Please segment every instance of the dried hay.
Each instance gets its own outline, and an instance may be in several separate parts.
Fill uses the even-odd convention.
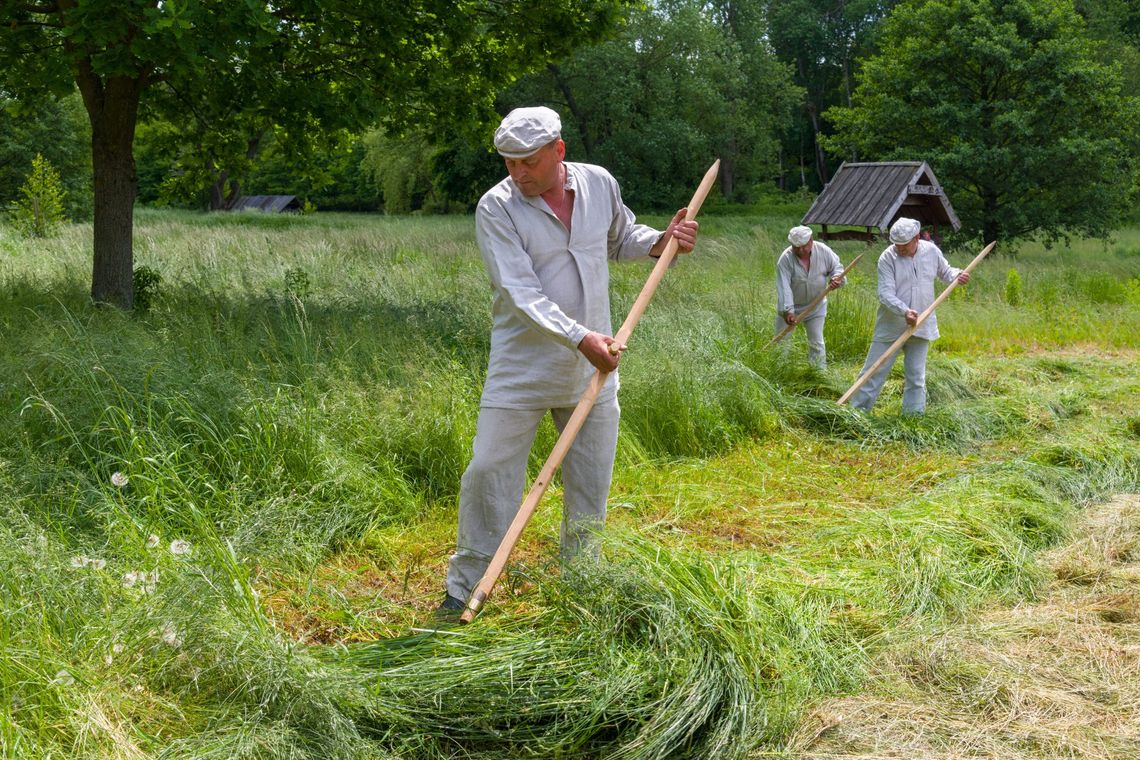
[[[827,701],[819,706],[790,740],[787,753],[797,758],[941,758],[946,760],[966,758],[1090,758],[1140,758],[1140,558],[1140,495],[1123,495],[1083,513],[1070,542],[1042,557],[1055,576],[1039,601],[991,611],[939,631],[905,634],[878,663],[877,674],[866,694]]]

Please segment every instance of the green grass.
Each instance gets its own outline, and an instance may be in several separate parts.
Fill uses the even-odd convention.
[[[808,366],[800,333],[771,350],[774,263],[793,217],[708,216],[698,252],[670,271],[632,340],[622,368],[622,427],[603,562],[561,578],[554,560],[559,518],[557,483],[529,529],[514,568],[477,624],[446,635],[406,635],[438,600],[485,369],[491,299],[468,218],[205,216],[141,210],[136,259],[164,278],[149,313],[128,315],[87,305],[91,228],[77,225],[46,241],[25,241],[0,228],[1,397],[9,413],[0,433],[0,755],[26,757],[741,757],[754,750],[780,751],[813,702],[860,689],[869,660],[892,630],[945,623],[984,604],[1033,598],[1044,578],[1037,553],[1063,539],[1075,509],[1140,483],[1140,437],[1137,432],[1140,234],[1126,229],[1116,242],[998,254],[944,305],[928,373],[930,413],[917,419],[898,416],[900,381],[890,380],[873,416],[835,405],[863,361],[875,309],[873,252],[829,301],[827,372]],[[613,270],[615,316],[632,305],[647,270],[633,265]],[[530,461],[533,476],[554,441],[553,427],[544,423]],[[1020,305],[1005,302],[1006,270],[1013,266],[1024,280]],[[845,262],[863,247],[839,244]]]

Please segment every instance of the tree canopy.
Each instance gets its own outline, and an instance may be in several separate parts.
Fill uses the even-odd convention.
[[[331,128],[365,125],[379,118],[399,124],[422,118],[475,120],[489,110],[495,91],[520,73],[564,54],[615,24],[628,0],[399,0],[281,0],[274,3],[164,0],[0,0],[0,89],[28,98],[78,87],[91,122],[94,183],[94,255],[92,298],[126,307],[132,303],[132,209],[137,190],[133,143],[141,109],[153,108],[200,139],[208,170],[216,172],[266,129],[286,129],[292,134],[319,134]]]
[[[896,7],[883,26],[880,53],[867,59],[850,107],[836,107],[825,113],[838,129],[829,146],[837,152],[856,151],[863,160],[925,160],[935,168],[961,217],[965,233],[989,240],[1039,236],[1049,241],[1068,234],[1106,235],[1131,200],[1138,169],[1136,156],[1140,103],[1136,97],[1124,94],[1119,68],[1099,61],[1084,23],[1069,0],[911,0]]]

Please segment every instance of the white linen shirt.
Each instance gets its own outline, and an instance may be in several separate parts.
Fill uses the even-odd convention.
[[[777,313],[784,316],[790,308],[797,313],[807,307],[827,286],[830,279],[844,270],[839,258],[830,247],[818,241],[813,241],[808,270],[804,269],[791,247],[786,248],[778,259],[776,270],[777,286]],[[827,302],[825,298],[821,306]]]
[[[935,300],[934,287],[935,278],[950,284],[962,270],[950,266],[939,248],[931,241],[919,240],[915,255],[909,258],[898,256],[894,244],[885,249],[878,259],[878,296],[880,304],[876,320],[873,340],[892,342],[906,330],[905,312],[909,309],[921,314]],[[932,313],[913,334],[917,337],[933,341],[939,337],[936,313]]]
[[[476,236],[493,290],[491,349],[481,405],[494,408],[541,409],[575,406],[596,370],[576,348],[589,331],[612,335],[608,280],[608,261],[645,259],[662,233],[636,221],[632,212],[623,204],[618,183],[603,167],[566,161],[566,189],[574,191],[570,232],[540,196],[526,197],[508,176],[484,194],[476,209]],[[597,401],[603,402],[617,394],[616,371],[607,380]]]

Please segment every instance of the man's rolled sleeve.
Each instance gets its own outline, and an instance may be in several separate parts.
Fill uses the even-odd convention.
[[[625,261],[648,257],[651,249],[662,236],[662,232],[643,224],[638,224],[632,211],[623,204],[617,182],[611,178],[609,183],[610,199],[614,209],[613,217],[608,233],[608,247],[609,257],[615,261]]]

